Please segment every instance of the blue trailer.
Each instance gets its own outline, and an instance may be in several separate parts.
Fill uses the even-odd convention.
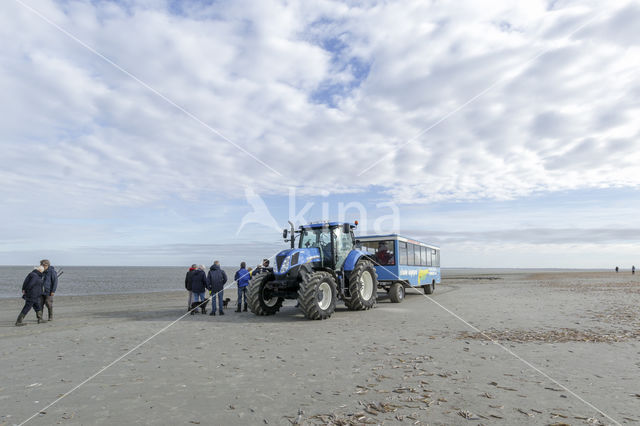
[[[428,244],[396,234],[358,236],[358,248],[366,253],[374,264],[378,278],[378,287],[387,291],[392,302],[399,304],[404,298],[406,287],[421,287],[426,294],[433,294],[436,284],[440,284],[441,280],[440,263],[440,248],[434,245]]]

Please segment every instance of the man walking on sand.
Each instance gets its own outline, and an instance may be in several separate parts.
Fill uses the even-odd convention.
[[[241,312],[242,299],[244,295],[244,311],[246,312],[248,307],[247,300],[247,291],[250,279],[250,273],[246,269],[246,262],[241,262],[240,268],[235,274],[234,279],[237,283],[238,294],[237,301],[237,310],[234,312]]]
[[[635,265],[633,265],[632,268],[632,275],[636,274],[635,273]]]
[[[48,312],[48,321],[53,321],[53,296],[57,289],[58,280],[58,276],[57,272],[48,259],[44,259],[40,261],[40,265],[44,268],[43,281],[43,293],[41,297],[41,306],[42,311],[46,305]]]
[[[218,299],[218,308],[220,315],[225,315],[223,310],[224,304],[223,293],[224,285],[227,281],[227,276],[224,270],[221,269],[219,261],[215,260],[208,273],[207,277],[210,284],[212,309],[210,315],[215,317],[216,307],[216,296]]]
[[[42,313],[41,298],[43,290],[43,277],[44,267],[41,265],[36,267],[33,271],[28,274],[23,283],[22,290],[23,296],[22,296],[25,301],[24,307],[20,313],[15,324],[17,326],[21,326],[25,325],[22,321],[31,308],[33,307],[36,312],[38,324],[42,322]]]

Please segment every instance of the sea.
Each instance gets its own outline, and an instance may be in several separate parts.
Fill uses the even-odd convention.
[[[142,293],[176,291],[184,291],[184,280],[187,269],[183,267],[103,266],[56,266],[58,272],[62,271],[60,278],[56,295],[78,296],[89,295]],[[493,274],[498,275],[517,273],[552,271],[583,271],[578,269],[521,269],[499,268],[442,268],[442,279],[452,279],[478,276],[489,277]],[[22,284],[25,278],[32,268],[28,266],[0,266],[0,298],[9,298],[20,297]],[[223,267],[231,282],[238,267]],[[235,288],[234,284],[229,288]]]
[[[187,269],[183,267],[142,267],[120,266],[55,266],[60,275],[56,295],[67,296],[140,293],[177,291],[184,291],[184,280]],[[22,293],[21,289],[24,280],[33,267],[23,266],[0,266],[0,298],[6,298],[21,297]],[[223,267],[230,281],[232,281],[237,268]]]

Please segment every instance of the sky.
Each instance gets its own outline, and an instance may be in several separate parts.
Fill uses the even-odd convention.
[[[443,267],[629,268],[640,263],[640,29],[640,4],[636,1],[603,2],[589,1],[271,1],[132,1],[7,0],[0,3],[0,265],[30,265],[45,257],[60,265],[186,265],[219,259],[226,266],[245,260],[251,264],[286,247],[280,234],[291,218],[297,225],[314,220],[359,220],[359,235],[395,232],[441,246]]]

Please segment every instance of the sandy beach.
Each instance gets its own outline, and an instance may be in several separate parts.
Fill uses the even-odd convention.
[[[290,300],[276,317],[260,317],[227,309],[225,317],[186,316],[31,420],[33,425],[130,424],[212,424],[216,425],[367,424],[635,424],[640,421],[640,277],[626,272],[508,272],[488,275],[449,275],[431,298],[409,292],[403,304],[392,304],[382,291],[375,309],[365,312],[348,312],[342,304],[328,321],[306,321]],[[56,321],[37,325],[33,311],[28,315],[26,328],[13,326],[22,302],[19,298],[0,300],[1,381],[0,386],[0,426],[21,423],[180,317],[186,310],[185,292],[144,295],[115,295],[55,298]],[[529,362],[558,383],[525,364]],[[500,342],[502,347],[487,340],[487,336]],[[225,293],[235,301],[234,290]],[[601,415],[586,401],[610,417]]]

